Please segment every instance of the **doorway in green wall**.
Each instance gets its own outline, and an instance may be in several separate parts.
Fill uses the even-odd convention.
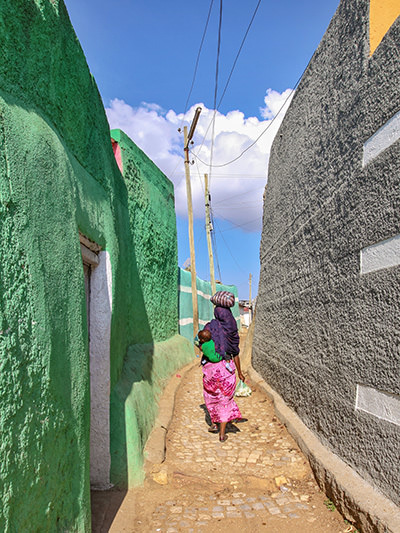
[[[110,467],[111,463],[110,454],[109,415],[110,393],[110,341],[112,296],[111,285],[111,266],[108,252],[102,251],[99,245],[80,235],[80,242],[85,282],[87,318],[89,341],[90,391],[90,483],[92,490],[105,490],[111,487],[110,480]]]

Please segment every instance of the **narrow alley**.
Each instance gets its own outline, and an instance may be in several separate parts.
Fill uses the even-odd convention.
[[[197,360],[183,375],[174,375],[173,380],[180,382],[176,394],[174,412],[167,435],[165,462],[149,467],[144,486],[128,492],[117,510],[122,497],[121,492],[95,493],[93,533],[164,532],[227,532],[258,531],[298,533],[302,532],[337,533],[355,531],[339,514],[318,487],[307,462],[294,441],[274,414],[273,404],[261,390],[252,385],[252,396],[236,399],[245,420],[231,425],[226,443],[220,443],[217,435],[208,432],[208,422],[202,395],[202,373]]]

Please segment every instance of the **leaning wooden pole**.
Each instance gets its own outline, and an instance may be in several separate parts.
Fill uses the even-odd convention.
[[[191,188],[189,162],[189,143],[187,127],[186,125],[184,128],[184,141],[185,163],[186,188],[187,194],[188,220],[189,244],[190,248],[191,274],[192,304],[193,308],[193,338],[197,335],[199,325],[198,304],[197,294],[196,277],[195,252],[194,243],[193,218],[192,195]]]

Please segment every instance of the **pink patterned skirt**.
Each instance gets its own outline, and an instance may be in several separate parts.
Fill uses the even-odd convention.
[[[233,372],[231,372],[226,368],[225,361],[221,361],[217,363],[207,363],[202,367],[203,371],[203,390],[205,403],[213,423],[218,422],[228,422],[232,420],[241,418],[241,413],[234,399],[236,383],[235,367],[233,361],[230,362]]]

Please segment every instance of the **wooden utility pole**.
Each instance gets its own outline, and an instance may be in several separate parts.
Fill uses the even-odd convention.
[[[249,277],[249,323],[251,323],[252,319],[252,298],[251,291],[252,279],[252,275],[250,272]]]
[[[212,247],[211,238],[211,231],[210,208],[210,196],[208,186],[208,174],[204,174],[205,182],[205,202],[206,224],[206,230],[208,250],[209,257],[211,289],[213,296],[216,292],[216,288],[214,267],[214,263]]]
[[[188,217],[189,242],[190,248],[191,274],[192,305],[193,307],[193,338],[197,335],[199,324],[198,305],[196,279],[195,251],[194,246],[193,216],[192,197],[190,177],[189,160],[189,144],[193,136],[201,110],[200,106],[196,110],[195,115],[188,135],[187,126],[184,127],[184,141],[185,165],[186,187],[187,195]]]

